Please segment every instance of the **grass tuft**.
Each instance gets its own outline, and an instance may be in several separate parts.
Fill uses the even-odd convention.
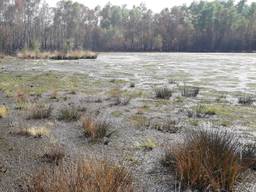
[[[155,140],[151,138],[148,138],[140,142],[136,142],[135,145],[137,148],[142,149],[146,151],[150,151],[157,147],[157,144]]]
[[[46,119],[50,117],[52,112],[52,106],[50,105],[48,105],[40,103],[33,103],[35,104],[31,104],[28,108],[28,115],[27,119]]]
[[[189,187],[194,190],[205,191],[233,191],[236,183],[241,173],[249,168],[245,157],[240,157],[240,146],[237,139],[231,134],[226,132],[214,131],[211,132],[203,131],[189,133],[182,144],[170,150],[166,154],[165,160],[164,162],[176,170],[178,178],[184,187]]]
[[[75,121],[79,120],[81,115],[80,114],[78,109],[74,106],[66,106],[60,110],[57,119],[61,121]]]
[[[247,95],[243,96],[238,98],[238,103],[244,105],[249,105],[253,104],[254,100],[255,99],[251,96]]]
[[[52,145],[49,151],[42,156],[42,159],[47,162],[49,163],[53,163],[57,165],[59,165],[65,156],[65,152],[64,147],[60,145],[59,145],[56,144]]]
[[[40,138],[44,136],[48,136],[49,135],[49,131],[48,128],[44,127],[32,127],[30,128],[23,128],[16,132],[16,135],[24,136],[29,137]]]
[[[106,135],[107,137],[107,133],[111,126],[111,123],[105,119],[89,117],[87,116],[82,118],[82,125],[85,136],[91,138],[92,140],[96,140],[104,138]]]
[[[89,160],[81,160],[77,163],[75,163],[67,168],[62,166],[55,167],[53,170],[46,168],[42,169],[39,173],[35,174],[28,183],[24,187],[24,192],[44,192],[48,191],[55,192],[115,192],[133,192],[133,182],[131,174],[122,166],[116,165],[111,164],[105,161]]]
[[[162,131],[160,132],[176,133],[178,132],[180,128],[177,126],[177,122],[176,121],[169,118],[168,118],[164,120],[163,119],[160,123],[159,121],[150,123],[150,127],[157,130]]]
[[[158,99],[169,99],[172,95],[173,91],[167,88],[159,88],[155,89],[155,97]]]
[[[181,95],[184,97],[195,97],[199,94],[200,88],[196,87],[188,86],[183,86],[181,89]]]

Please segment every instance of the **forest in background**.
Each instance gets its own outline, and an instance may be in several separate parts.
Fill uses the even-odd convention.
[[[45,51],[64,50],[68,47],[72,49],[82,49],[98,51],[187,51],[195,52],[208,51],[252,51],[256,50],[256,3],[247,4],[246,0],[242,0],[238,2],[231,0],[222,1],[218,0],[210,2],[205,1],[195,2],[189,5],[179,6],[164,9],[159,13],[154,13],[143,4],[134,7],[130,9],[125,6],[116,6],[109,3],[102,8],[98,6],[93,9],[88,8],[84,5],[68,0],[62,0],[58,2],[56,7],[51,7],[43,1],[39,0],[0,0],[0,52],[13,53],[23,49],[39,49]]]

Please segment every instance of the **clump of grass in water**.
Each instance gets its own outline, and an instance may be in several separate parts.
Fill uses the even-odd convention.
[[[176,170],[178,178],[181,183],[183,188],[188,187],[193,190],[206,191],[233,191],[236,183],[239,177],[242,173],[250,168],[250,165],[247,160],[249,155],[240,156],[240,144],[235,136],[227,132],[213,131],[210,132],[201,130],[189,133],[185,138],[183,143],[167,151],[167,152],[163,161],[164,165],[167,165]],[[254,163],[256,159],[254,156]]]
[[[181,87],[181,95],[184,97],[195,97],[199,94],[200,88],[198,87],[187,86],[183,85],[185,86]]]
[[[254,103],[254,98],[252,96],[248,95],[245,95],[238,98],[238,103],[244,105],[250,105]]]
[[[155,91],[155,97],[158,99],[169,99],[172,95],[173,91],[171,89],[167,88],[156,88]]]

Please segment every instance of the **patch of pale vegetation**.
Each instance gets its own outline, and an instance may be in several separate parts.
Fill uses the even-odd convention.
[[[22,128],[15,133],[18,135],[30,137],[40,138],[44,136],[49,136],[50,131],[49,130],[47,127],[32,127],[28,128]]]
[[[8,109],[4,106],[0,106],[0,118],[4,118],[8,116]]]

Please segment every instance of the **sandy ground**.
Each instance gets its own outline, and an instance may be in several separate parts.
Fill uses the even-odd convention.
[[[27,61],[8,58],[0,61],[0,106],[6,106],[9,110],[8,117],[0,119],[0,191],[7,192],[20,191],[25,179],[45,164],[41,158],[52,144],[59,144],[64,146],[66,153],[65,161],[69,161],[72,157],[82,154],[89,157],[102,158],[115,162],[122,162],[133,174],[136,191],[159,192],[175,191],[175,174],[171,173],[160,163],[167,146],[173,146],[182,141],[184,134],[191,129],[210,128],[232,131],[240,137],[241,143],[256,142],[256,132],[255,105],[246,106],[238,105],[237,97],[246,94],[254,94],[254,86],[256,86],[256,54],[152,54],[118,53],[115,54],[101,54],[97,60],[93,61],[86,60],[74,61]],[[110,137],[104,138],[102,142],[93,143],[83,135],[81,121],[65,122],[56,120],[62,106],[73,106],[79,110],[82,115],[94,114],[111,122]],[[50,104],[53,109],[51,116],[44,120],[26,120],[27,114],[26,107],[18,109],[17,93],[20,89],[25,90],[28,102],[36,102]],[[13,133],[22,127],[45,127],[50,130],[49,135],[38,138],[20,136]],[[216,111],[215,115],[198,118],[188,118],[188,111],[194,110],[198,103],[213,106]],[[180,89],[184,84],[200,87],[200,94],[194,98],[181,97]],[[157,87],[167,87],[174,90],[173,96],[168,100],[155,99],[153,90]],[[169,130],[156,129],[154,125],[162,122],[168,119],[175,121],[174,127]],[[251,172],[248,177],[248,187],[242,186],[240,191],[251,191],[256,180],[255,173]],[[131,100],[126,105],[116,104],[116,97]],[[143,145],[148,141],[154,142],[154,147],[147,151]],[[136,87],[130,87],[132,82]]]

